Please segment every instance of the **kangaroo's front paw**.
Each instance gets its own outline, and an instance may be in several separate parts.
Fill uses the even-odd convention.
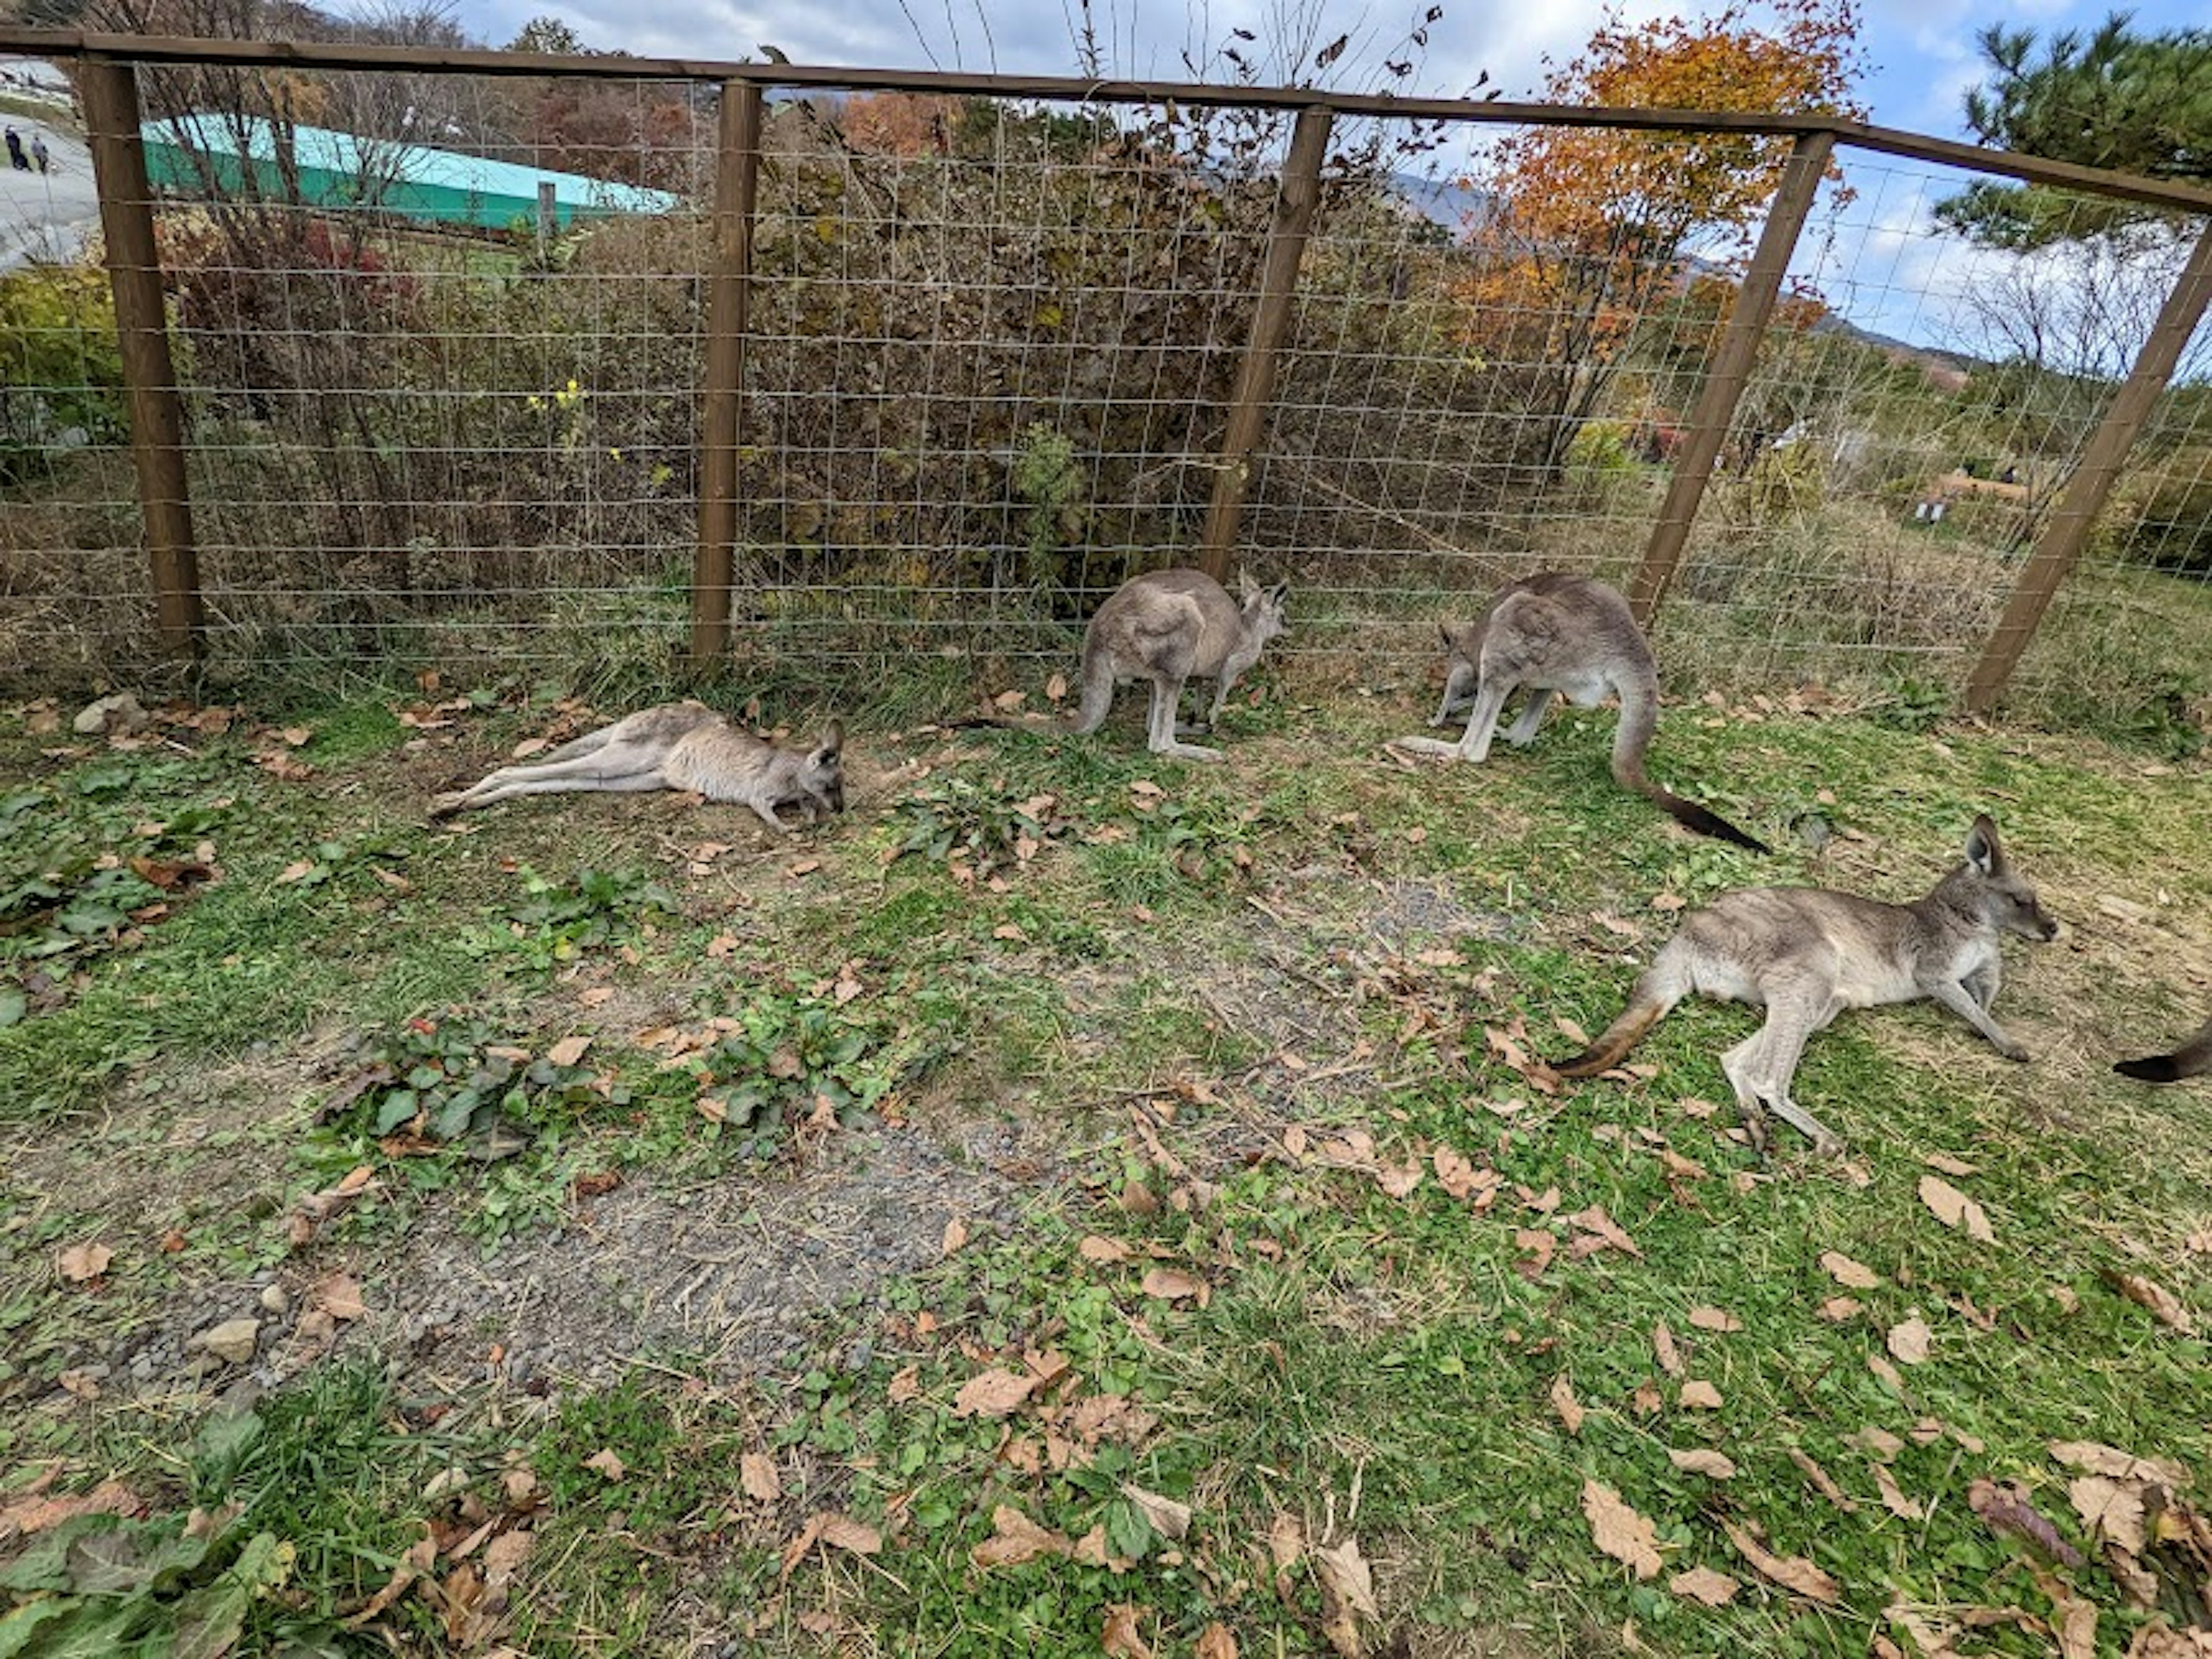
[[[2008,1037],[1995,1045],[2001,1055],[2008,1060],[2017,1062],[2028,1062],[2032,1057],[2028,1049],[2016,1041]]]

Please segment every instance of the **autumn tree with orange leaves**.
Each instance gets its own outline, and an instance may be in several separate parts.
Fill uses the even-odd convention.
[[[1692,247],[1709,264],[1742,255],[1753,225],[1778,186],[1791,144],[1788,137],[1532,125],[1500,143],[1476,185],[1488,193],[1493,209],[1470,234],[1477,266],[1463,288],[1470,345],[1531,371],[1537,415],[1550,417],[1543,473],[1553,477],[1578,427],[1597,408],[1614,363],[1653,301],[1682,283]],[[1552,70],[1541,94],[1548,102],[1595,106],[1864,117],[1851,91],[1863,70],[1854,0],[1733,0],[1720,12],[1693,20],[1674,16],[1632,26],[1612,10],[1580,56]]]

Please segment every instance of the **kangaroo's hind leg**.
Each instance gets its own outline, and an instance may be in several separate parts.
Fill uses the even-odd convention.
[[[1182,742],[1177,739],[1176,719],[1182,685],[1182,680],[1156,670],[1152,676],[1153,690],[1148,731],[1148,746],[1152,752],[1170,757],[1212,763],[1224,758],[1219,750]]]
[[[1790,1091],[1795,1073],[1808,1036],[1828,1023],[1836,1010],[1826,988],[1808,985],[1802,995],[1791,996],[1790,986],[1769,987],[1766,1020],[1757,1033],[1722,1056],[1723,1069],[1731,1083],[1755,1150],[1762,1159],[1767,1155],[1766,1121],[1770,1114],[1805,1134],[1822,1155],[1842,1151],[1842,1139],[1795,1102]]]
[[[441,817],[521,795],[553,793],[636,793],[667,787],[662,765],[665,755],[657,747],[650,750],[611,742],[570,757],[500,769],[466,791],[441,798],[432,805],[432,816]]]
[[[1517,746],[1524,746],[1531,741],[1558,697],[1558,691],[1547,689],[1532,690],[1520,715],[1504,734],[1506,741]]]

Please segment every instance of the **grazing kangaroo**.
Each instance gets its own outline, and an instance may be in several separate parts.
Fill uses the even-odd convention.
[[[1620,714],[1611,758],[1612,775],[1620,786],[1646,797],[1690,830],[1765,854],[1766,845],[1701,805],[1669,793],[1650,781],[1644,764],[1658,716],[1659,685],[1655,659],[1623,596],[1605,583],[1572,574],[1547,571],[1508,584],[1478,622],[1440,629],[1449,662],[1445,692],[1431,726],[1445,726],[1457,708],[1472,702],[1474,710],[1458,742],[1418,737],[1397,740],[1393,747],[1480,763],[1486,759],[1504,706],[1516,690],[1528,690],[1528,702],[1504,737],[1517,746],[1531,741],[1558,695],[1581,707],[1596,707],[1609,695],[1619,697]]]
[[[1980,815],[1966,839],[1964,860],[1919,901],[1902,906],[1815,888],[1740,889],[1692,912],[1638,981],[1626,1008],[1585,1052],[1553,1066],[1562,1077],[1587,1078],[1614,1066],[1680,999],[1692,992],[1765,1006],[1766,1019],[1757,1033],[1721,1057],[1755,1149],[1765,1155],[1769,1111],[1802,1131],[1825,1152],[1841,1144],[1823,1125],[1794,1103],[1790,1087],[1806,1042],[1844,1010],[1933,998],[1966,1020],[2007,1058],[2024,1061],[2029,1054],[1987,1012],[2001,982],[2000,937],[2008,933],[2045,942],[2056,935],[2058,925],[2040,908],[2032,886],[2013,872],[1990,819]]]
[[[1176,568],[1142,575],[1127,581],[1105,601],[1087,626],[1082,655],[1080,704],[1073,730],[1091,733],[1105,720],[1119,683],[1145,678],[1152,684],[1147,745],[1153,753],[1188,760],[1219,761],[1220,750],[1179,740],[1176,720],[1184,682],[1194,677],[1213,677],[1217,690],[1204,729],[1218,722],[1235,680],[1257,660],[1268,641],[1288,630],[1285,615],[1287,583],[1263,589],[1248,575],[1240,576],[1240,599],[1235,602],[1214,579],[1198,570]]]
[[[703,704],[690,701],[642,710],[554,750],[541,760],[501,768],[467,789],[439,796],[431,805],[431,817],[441,817],[518,795],[569,792],[696,791],[709,799],[749,805],[772,830],[788,834],[775,809],[789,803],[803,807],[807,818],[843,811],[842,722],[832,719],[812,750],[784,750],[753,736]]]
[[[2112,1070],[2127,1077],[2150,1083],[2168,1083],[2212,1072],[2212,1019],[2209,1019],[2184,1045],[2172,1053],[2121,1061]]]

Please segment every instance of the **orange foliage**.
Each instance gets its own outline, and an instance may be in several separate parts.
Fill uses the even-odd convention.
[[[908,157],[950,153],[951,134],[960,110],[960,101],[954,97],[891,92],[854,95],[845,103],[840,122],[848,140],[855,149],[877,154]]]
[[[1468,236],[1476,267],[1462,283],[1468,341],[1486,352],[1522,362],[1590,366],[1602,371],[1658,295],[1681,283],[1680,257],[1692,239],[1741,242],[1778,185],[1791,143],[1787,137],[1534,126],[1502,141],[1486,174],[1472,181],[1496,203],[1493,214]],[[1865,116],[1850,90],[1862,70],[1855,0],[1732,0],[1718,13],[1693,20],[1671,16],[1632,26],[1611,10],[1582,54],[1551,71],[1542,92],[1548,102],[1605,106]],[[1584,378],[1571,393],[1577,404],[1593,400],[1596,381]]]
[[[1489,187],[1506,203],[1518,233],[1539,244],[1666,261],[1693,231],[1741,231],[1776,189],[1790,145],[1788,137],[1541,127],[1519,133],[1502,144]],[[1583,55],[1553,70],[1544,89],[1547,100],[1595,106],[1865,117],[1850,91],[1862,67],[1853,0],[1771,0],[1771,26],[1759,27],[1747,0],[1735,0],[1717,15],[1692,21],[1672,16],[1632,27],[1611,12]]]

